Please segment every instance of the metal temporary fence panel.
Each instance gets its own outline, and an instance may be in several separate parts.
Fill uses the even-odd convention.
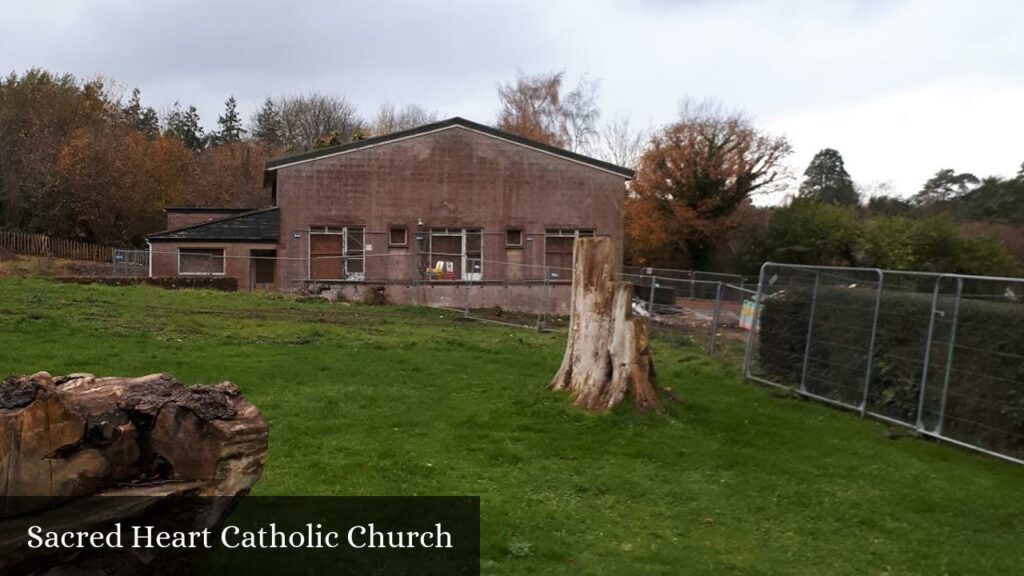
[[[753,361],[749,367],[751,376],[780,385],[793,386],[809,396],[861,410],[866,397],[870,371],[882,277],[880,271],[814,269],[798,267],[764,266],[763,285],[755,315]]]
[[[129,277],[148,276],[149,272],[150,251],[146,250],[136,250],[116,248],[112,250],[112,273],[114,277]]]
[[[1022,279],[886,271],[875,269],[801,266],[765,263],[754,299],[756,312],[746,351],[745,372],[748,378],[771,385],[795,389],[799,394],[918,430],[922,433],[1024,464],[1024,312]]]

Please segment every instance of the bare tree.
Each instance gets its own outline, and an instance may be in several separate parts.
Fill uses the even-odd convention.
[[[409,104],[400,108],[389,102],[384,102],[373,119],[370,123],[368,131],[370,136],[379,136],[412,128],[437,121],[440,117],[436,111],[430,111],[416,104]]]
[[[342,142],[350,141],[352,137],[364,124],[355,107],[344,96],[316,93],[305,95],[295,95],[274,99],[275,108],[279,111],[280,135],[283,144],[290,150],[307,150],[313,148],[324,137],[333,137]]]
[[[590,152],[592,145],[598,136],[597,123],[601,113],[596,103],[599,90],[599,82],[583,77],[576,88],[565,95],[562,101],[561,112],[561,128],[565,141],[565,148],[575,152]]]
[[[576,88],[563,95],[562,91],[565,71],[527,76],[519,72],[515,83],[499,85],[498,92],[501,105],[497,125],[499,129],[544,143],[576,151],[586,151],[596,134],[596,122],[600,115],[596,102],[599,87],[598,82],[583,78]]]
[[[647,130],[637,129],[632,126],[630,118],[626,117],[617,117],[604,123],[599,133],[598,143],[595,152],[598,157],[617,165],[635,169],[638,165],[648,139],[650,135]]]

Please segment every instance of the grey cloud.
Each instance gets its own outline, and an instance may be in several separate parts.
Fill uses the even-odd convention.
[[[511,79],[518,68],[527,72],[567,69],[572,80],[585,73],[601,80],[601,106],[608,117],[631,115],[637,124],[660,124],[675,118],[681,97],[715,98],[767,122],[813,110],[833,109],[928,86],[981,80],[1009,87],[1024,87],[1024,49],[1016,27],[1024,18],[1024,4],[991,0],[752,1],[668,0],[494,0],[330,2],[204,1],[66,0],[62,2],[19,3],[6,7],[0,25],[0,64],[14,71],[36,66],[87,76],[102,73],[143,91],[144,102],[161,108],[178,99],[198,106],[205,125],[212,126],[228,94],[236,95],[245,114],[253,110],[266,95],[324,91],[344,94],[369,116],[382,101],[418,103],[447,115],[463,115],[486,123],[496,116],[496,83]],[[798,149],[821,147],[829,143],[796,142]]]

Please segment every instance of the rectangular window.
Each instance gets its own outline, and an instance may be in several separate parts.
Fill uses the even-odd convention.
[[[429,261],[434,279],[443,280],[448,279],[452,280],[477,281],[482,279],[482,229],[476,228],[434,228],[430,231],[429,254]]]
[[[546,229],[545,234],[545,264],[549,278],[558,279],[571,279],[573,256],[573,244],[576,239],[582,237],[592,237],[596,234],[593,229]]]
[[[364,228],[360,226],[316,226],[309,229],[309,253],[310,257],[308,274],[311,280],[360,281],[365,280],[364,259]]]
[[[506,247],[514,247],[518,248],[523,246],[523,230],[521,229],[510,228],[506,230]]]
[[[407,246],[407,229],[404,227],[391,227],[389,230],[389,246],[396,247],[403,247]]]
[[[179,248],[178,255],[178,275],[224,275],[224,249],[200,248]]]

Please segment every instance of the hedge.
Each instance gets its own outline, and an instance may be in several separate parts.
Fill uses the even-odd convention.
[[[59,282],[83,284],[99,284],[113,286],[136,285],[144,285],[155,286],[169,289],[198,288],[232,292],[238,290],[238,279],[231,277],[219,276],[209,277],[205,276],[189,277],[128,277],[122,278],[102,277],[64,276],[54,278]]]
[[[954,439],[1017,456],[1024,456],[1024,304],[1006,299],[988,297],[985,301],[965,297],[961,300],[952,355],[942,434]],[[819,287],[807,367],[806,391],[858,407],[863,400],[867,357],[875,305],[875,290],[860,288]],[[910,423],[916,423],[924,359],[933,295],[883,290],[867,399],[867,410]],[[757,359],[764,374],[775,381],[797,386],[801,381],[811,304],[811,289],[798,288],[786,290],[764,299]],[[938,422],[953,324],[954,297],[943,295],[939,300],[930,354],[925,399],[924,422],[926,430],[935,431]]]

